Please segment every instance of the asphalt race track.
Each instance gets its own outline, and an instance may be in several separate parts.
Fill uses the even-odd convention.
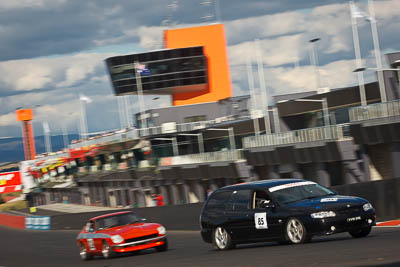
[[[211,245],[203,243],[198,232],[190,231],[168,231],[170,247],[168,251],[159,253],[152,249],[135,255],[125,255],[109,260],[105,260],[100,257],[86,262],[80,260],[79,253],[75,243],[76,231],[33,231],[12,229],[0,226],[0,267],[49,266],[92,266],[101,267],[134,266],[282,266],[400,266],[400,228],[374,228],[369,237],[358,239],[351,238],[348,234],[342,234],[313,239],[311,243],[300,245],[278,245],[274,243],[268,243],[245,245],[233,250],[222,252],[214,250]]]

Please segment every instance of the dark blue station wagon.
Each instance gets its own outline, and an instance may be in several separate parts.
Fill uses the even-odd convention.
[[[216,249],[223,250],[232,248],[237,244],[270,241],[298,244],[310,241],[313,236],[328,235],[343,232],[349,232],[351,236],[358,238],[367,236],[375,224],[375,210],[369,202],[362,198],[350,196],[342,196],[333,191],[314,182],[298,179],[277,179],[275,180],[265,180],[228,186],[218,189],[211,194],[204,205],[200,216],[201,234],[204,241],[213,244]]]

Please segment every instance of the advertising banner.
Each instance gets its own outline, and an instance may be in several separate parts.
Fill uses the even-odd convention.
[[[21,182],[21,175],[19,171],[15,171],[13,172],[6,172],[0,173],[0,194],[3,193],[8,193],[21,191],[22,187]]]

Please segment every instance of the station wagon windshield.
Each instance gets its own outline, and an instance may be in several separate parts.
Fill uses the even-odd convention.
[[[124,214],[120,214],[103,218],[97,220],[96,223],[99,230],[103,229],[108,228],[119,226],[136,223],[141,221],[143,219],[134,213],[126,213]]]
[[[332,195],[336,195],[336,193],[330,190],[315,183],[310,182],[306,184],[293,185],[283,186],[277,189],[271,188],[270,189],[275,198],[279,203],[283,205],[303,200],[308,199],[316,198],[318,197]]]

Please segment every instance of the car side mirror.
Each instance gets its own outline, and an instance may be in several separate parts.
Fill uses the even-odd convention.
[[[264,200],[260,203],[260,207],[263,208],[275,208],[275,206],[273,202],[269,200]]]

